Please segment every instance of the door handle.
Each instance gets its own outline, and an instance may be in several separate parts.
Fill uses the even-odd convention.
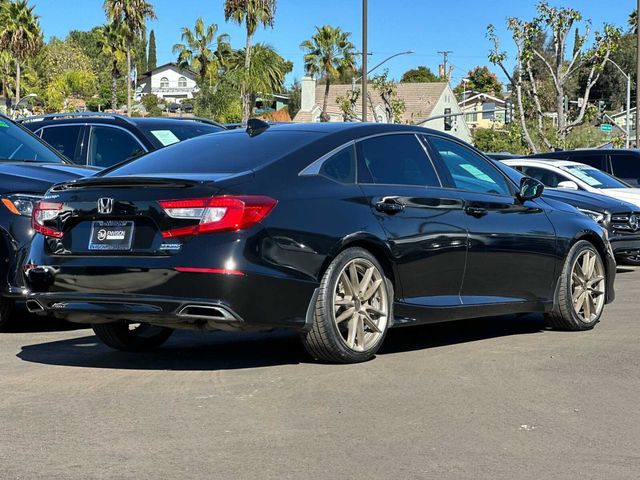
[[[488,210],[484,208],[480,207],[478,207],[466,206],[464,209],[465,213],[469,215],[473,216],[477,218],[481,217],[487,214]]]
[[[400,212],[404,210],[405,206],[401,203],[394,199],[387,199],[386,201],[380,201],[375,203],[375,207],[377,211],[389,214],[395,214]]]

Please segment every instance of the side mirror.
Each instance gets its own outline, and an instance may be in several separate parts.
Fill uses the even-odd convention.
[[[573,190],[579,190],[579,187],[576,182],[575,182],[571,180],[566,180],[568,181],[562,181],[558,183],[557,188],[561,188]]]
[[[543,192],[544,188],[544,184],[541,182],[533,178],[524,176],[520,182],[520,187],[517,196],[520,201],[532,200],[537,198],[541,196]]]

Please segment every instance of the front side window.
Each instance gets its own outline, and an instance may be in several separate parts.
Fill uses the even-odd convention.
[[[92,126],[89,142],[89,156],[88,161],[89,165],[100,167],[109,167],[128,159],[138,156],[144,153],[144,149],[136,139],[126,131],[111,127],[97,126]]]
[[[74,158],[80,135],[83,128],[81,125],[68,125],[70,126],[48,127],[42,130],[41,138],[51,145],[54,148],[71,160],[74,160]]]
[[[423,148],[414,135],[410,134],[377,136],[358,143],[359,175],[359,183],[367,183],[396,185],[441,186],[438,177],[432,165]]]
[[[180,77],[178,81],[178,86],[182,88],[187,87],[187,79],[184,77]]]
[[[167,77],[162,77],[160,81],[160,87],[163,88],[168,88],[169,86],[169,81]]]
[[[438,137],[430,137],[429,142],[437,152],[451,176],[456,188],[474,192],[504,195],[514,194],[505,177],[486,160],[474,151],[454,141]]]
[[[537,167],[524,167],[523,172],[528,176],[538,180],[542,183],[547,187],[552,188],[556,188],[560,182],[569,180],[568,178],[561,175],[551,170],[546,169]]]
[[[13,162],[19,161],[34,162],[63,163],[62,157],[60,157],[52,150],[39,140],[35,138],[18,126],[0,117],[0,162],[6,161]]]

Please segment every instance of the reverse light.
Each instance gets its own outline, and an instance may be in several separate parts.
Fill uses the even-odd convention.
[[[33,210],[32,221],[33,230],[42,234],[56,238],[61,238],[64,233],[60,231],[45,225],[45,222],[51,221],[56,219],[60,213],[63,207],[63,203],[53,202],[39,201],[35,206]]]
[[[277,201],[269,197],[263,196],[245,195],[243,196],[220,196],[208,198],[159,201],[160,206],[170,218],[181,219],[200,220],[197,225],[178,228],[162,232],[163,238],[171,238],[198,235],[203,233],[244,230],[262,221],[276,205]]]

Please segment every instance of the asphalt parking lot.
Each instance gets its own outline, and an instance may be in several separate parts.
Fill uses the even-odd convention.
[[[178,333],[159,351],[147,354],[121,354],[98,344],[91,331],[41,319],[25,318],[21,326],[0,336],[0,479],[54,479],[372,478],[637,479],[640,475],[640,323],[638,319],[640,272],[625,268],[617,277],[617,301],[607,308],[602,322],[590,333],[549,332],[540,316],[493,318],[391,331],[383,350],[371,363],[344,366],[309,363],[295,336],[281,332],[257,335]]]

